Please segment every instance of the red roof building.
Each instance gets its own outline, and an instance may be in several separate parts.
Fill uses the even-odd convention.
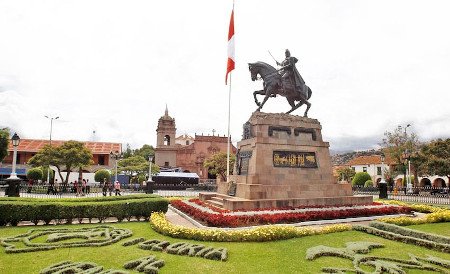
[[[92,167],[99,166],[95,170],[100,169],[98,168],[112,167],[114,165],[114,161],[110,159],[110,151],[114,152],[118,151],[120,154],[122,151],[122,146],[120,143],[100,142],[90,142],[88,141],[84,143],[88,149],[90,149],[93,155],[93,163]],[[17,156],[16,161],[18,165],[27,165],[28,160],[46,145],[50,144],[50,140],[26,139],[21,139],[18,147],[17,148]],[[12,160],[14,148],[10,142],[8,149],[9,154],[5,158],[2,162],[2,165],[12,165]],[[56,147],[61,145],[67,141],[57,140],[52,140],[51,144]]]

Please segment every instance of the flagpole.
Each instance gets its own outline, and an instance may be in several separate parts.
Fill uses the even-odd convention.
[[[230,167],[230,118],[231,94],[232,78],[232,74],[230,71],[230,75],[229,79],[230,83],[229,87],[228,106],[228,130],[227,147],[227,183],[229,183]]]
[[[229,78],[230,82],[229,84],[228,105],[228,126],[227,149],[227,175],[226,180],[228,184],[230,181],[229,176],[230,178],[230,127],[231,105],[231,75],[232,69],[233,71],[235,67],[234,46],[234,0],[233,1],[233,5],[228,35],[228,53],[227,70],[225,82],[227,85],[228,74],[230,74]]]

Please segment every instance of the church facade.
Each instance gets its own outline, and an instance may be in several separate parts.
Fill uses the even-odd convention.
[[[201,179],[212,179],[216,178],[203,166],[204,161],[216,153],[221,152],[227,153],[227,137],[215,135],[210,136],[196,135],[192,137],[186,134],[176,137],[176,126],[175,119],[169,116],[167,106],[164,115],[159,118],[156,131],[157,135],[157,144],[155,150],[155,162],[159,167],[173,168],[178,167],[187,172],[197,173]],[[230,153],[236,154],[236,148],[231,144]]]

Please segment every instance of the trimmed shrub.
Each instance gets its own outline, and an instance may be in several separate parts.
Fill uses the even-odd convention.
[[[145,238],[141,237],[139,238],[135,238],[130,240],[123,243],[122,246],[128,246],[137,244],[142,242],[145,241]]]
[[[94,176],[94,180],[97,182],[103,183],[105,178],[109,183],[111,176],[111,174],[109,170],[103,169],[99,169],[101,170],[96,171]]]
[[[352,181],[352,185],[355,186],[364,186],[365,182],[369,180],[371,180],[371,176],[366,172],[357,172],[353,178]]]
[[[370,222],[369,226],[380,229],[382,230],[391,232],[405,236],[410,236],[416,238],[427,240],[439,243],[446,244],[450,244],[450,237],[447,237],[430,233],[423,232],[398,226],[397,225],[379,222]]]
[[[148,218],[154,212],[167,212],[168,206],[168,201],[163,198],[151,196],[147,196],[147,198],[125,199],[114,199],[110,200],[106,199],[91,200],[85,199],[81,201],[78,199],[56,199],[53,201],[50,199],[35,200],[29,201],[24,198],[8,200],[0,199],[0,224],[5,225],[9,223],[14,226],[21,221],[30,221],[36,224],[40,221],[44,221],[47,224],[53,221],[61,222],[63,219],[70,223],[74,219],[82,220],[83,218],[103,220],[110,217],[116,217],[119,221],[125,218],[129,219],[133,217],[140,219],[143,217]]]
[[[71,261],[63,261],[58,263],[41,270],[39,273],[42,274],[65,273],[97,273],[122,274],[126,274],[129,272],[114,269],[104,270],[103,266],[98,266],[97,264],[90,262],[76,262],[72,263]]]
[[[364,187],[373,187],[373,181],[372,180],[368,180],[364,183]]]
[[[28,170],[26,175],[28,179],[35,181],[40,180],[42,179],[43,175],[42,169],[38,167],[34,168],[32,168]]]
[[[144,257],[139,259],[130,261],[125,263],[123,267],[126,269],[134,269],[139,272],[149,273],[153,273],[155,274],[159,272],[159,268],[163,267],[166,263],[162,260],[158,260],[155,256],[147,256],[149,257]]]
[[[365,232],[369,234],[375,235],[387,239],[401,242],[418,246],[422,246],[426,248],[437,250],[443,252],[450,253],[450,245],[448,244],[440,243],[433,241],[425,239],[417,238],[413,236],[407,235],[409,236],[399,234],[395,232],[386,231],[381,229],[369,226],[361,225],[354,225],[354,230]]]
[[[59,248],[84,247],[105,246],[119,241],[132,235],[132,231],[128,229],[118,229],[111,226],[103,226],[74,229],[57,228],[35,229],[31,229],[26,233],[10,237],[0,239],[0,245],[5,247],[5,253],[12,253],[33,252],[45,250],[49,250]],[[45,242],[37,242],[32,240],[41,237],[47,238]],[[64,241],[70,239],[76,239],[76,241]]]

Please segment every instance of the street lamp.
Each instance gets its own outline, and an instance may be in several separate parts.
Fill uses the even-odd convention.
[[[381,158],[382,167],[381,174],[381,180],[379,184],[379,190],[380,188],[379,197],[381,199],[386,199],[388,198],[387,191],[387,184],[384,178],[384,165],[385,157],[383,153],[380,158]]]
[[[14,147],[13,156],[12,167],[12,171],[8,180],[21,180],[17,177],[16,170],[16,164],[17,152],[17,148],[20,142],[20,137],[19,137],[16,132],[12,137],[11,139],[13,147]]]
[[[52,126],[53,120],[59,119],[59,116],[55,117],[50,117],[46,115],[44,117],[48,119],[50,119],[50,134],[49,138],[50,146],[51,148],[52,142]],[[48,166],[47,179],[47,183],[50,183],[50,165]]]
[[[8,186],[6,190],[5,191],[5,195],[11,197],[18,197],[20,196],[19,192],[21,179],[17,177],[16,170],[17,148],[20,142],[20,139],[16,132],[11,138],[12,144],[14,148],[13,155],[12,167],[12,171],[9,178],[6,179]]]
[[[153,193],[153,189],[152,172],[151,166],[152,168],[152,162],[154,157],[153,155],[149,155],[149,174],[147,184],[147,189],[146,193]]]
[[[149,175],[148,180],[151,181],[152,171],[151,172],[153,157],[154,159],[153,155],[149,155]]]
[[[117,168],[117,163],[118,159],[122,158],[122,155],[118,152],[120,151],[114,151],[116,152],[111,151],[110,154],[110,158],[115,159],[115,182],[116,182],[118,177]]]
[[[381,182],[384,182],[385,184],[384,171],[384,165],[385,157],[383,153],[380,158],[381,160],[381,173],[382,179],[381,177]]]
[[[412,192],[412,187],[410,173],[410,157],[411,155],[408,149],[406,149],[404,153],[403,152],[402,157],[408,165],[408,167],[405,173],[406,173],[407,178],[406,176],[407,190],[408,192]]]

